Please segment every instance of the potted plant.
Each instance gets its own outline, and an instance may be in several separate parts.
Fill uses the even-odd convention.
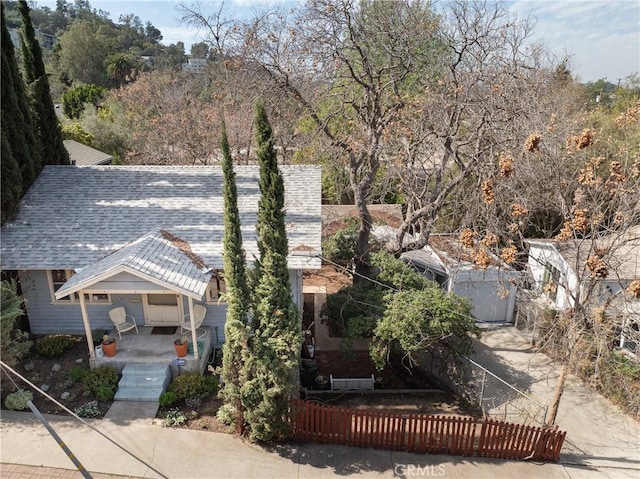
[[[114,338],[112,338],[107,334],[105,334],[102,339],[101,345],[105,356],[110,357],[115,356],[116,352],[116,342]]]
[[[175,349],[178,357],[183,357],[187,355],[188,345],[187,335],[184,335],[179,338],[175,339],[174,344]]]

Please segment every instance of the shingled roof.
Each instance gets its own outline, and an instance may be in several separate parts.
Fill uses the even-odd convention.
[[[113,159],[112,156],[108,154],[85,145],[75,141],[76,140],[64,140],[63,143],[69,154],[71,164],[81,166],[110,164]]]
[[[56,297],[61,298],[99,281],[113,276],[119,272],[128,272],[147,279],[154,283],[168,286],[171,290],[178,290],[187,295],[191,295],[197,299],[203,297],[212,274],[210,270],[199,257],[193,255],[183,241],[165,230],[157,230],[151,232],[79,271],[56,292]]]
[[[222,191],[223,175],[220,166],[56,166],[45,167],[23,200],[17,217],[2,227],[1,267],[6,270],[53,269],[74,269],[87,266],[154,230],[163,229],[182,239],[210,268],[223,269],[222,242],[224,228]],[[307,165],[280,166],[285,185],[286,226],[290,253],[287,264],[293,269],[320,269],[320,260],[316,255],[321,252],[321,188],[320,167]],[[255,227],[260,192],[258,183],[259,171],[257,166],[236,166],[235,171],[244,246],[249,264],[259,254],[255,238]]]

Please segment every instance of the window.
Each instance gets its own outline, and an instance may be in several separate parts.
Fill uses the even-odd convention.
[[[59,299],[55,299],[55,292],[63,286],[66,281],[72,277],[74,271],[68,270],[51,270],[48,275],[50,284],[50,290],[53,303],[74,303],[79,301],[79,297],[77,293],[72,294]]]
[[[178,299],[177,295],[173,294],[147,294],[147,300],[148,304],[154,306],[178,306]]]
[[[226,285],[221,271],[215,271],[211,279],[207,288],[206,295],[206,301],[209,303],[216,303],[220,301],[220,296],[226,293]]]
[[[85,300],[86,302],[91,303],[111,303],[110,296],[109,294],[97,293],[86,293],[84,294]]]
[[[557,297],[557,292],[560,279],[560,271],[554,266],[549,263],[546,263],[545,268],[543,279],[543,290],[547,295],[550,300],[555,301]]]
[[[73,270],[50,270],[48,273],[48,278],[52,302],[58,304],[64,304],[79,303],[79,293],[74,293],[59,299],[55,299],[55,292],[59,290],[74,274]],[[101,293],[85,293],[84,297],[86,304],[107,304],[111,303],[110,295]]]

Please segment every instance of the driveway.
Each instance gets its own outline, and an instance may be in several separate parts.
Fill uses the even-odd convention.
[[[640,423],[624,414],[611,402],[587,386],[577,377],[570,375],[567,379],[556,422],[561,430],[567,430],[567,435],[561,456],[561,463],[607,469],[619,473],[610,477],[640,477]],[[476,342],[474,360],[507,382],[522,390],[528,391],[537,399],[550,405],[553,400],[554,393],[561,370],[560,365],[556,364],[547,356],[534,350],[527,339],[514,327],[501,327],[484,330],[481,339]]]

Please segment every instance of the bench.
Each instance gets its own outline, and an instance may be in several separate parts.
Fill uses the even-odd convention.
[[[337,390],[374,390],[375,381],[373,373],[370,378],[335,378],[330,374],[330,385],[332,391]]]

